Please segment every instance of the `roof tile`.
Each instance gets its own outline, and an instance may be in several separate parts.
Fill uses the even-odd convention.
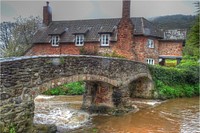
[[[34,39],[34,43],[49,43],[50,37],[50,35],[60,35],[61,37],[60,43],[61,42],[74,42],[75,36],[74,34],[85,34],[85,41],[88,42],[99,41],[99,37],[100,37],[99,33],[112,33],[111,36],[111,41],[117,41],[117,35],[116,30],[115,30],[118,25],[120,21],[120,18],[112,18],[110,19],[99,19],[81,20],[61,21],[54,21],[47,27],[41,29],[35,34]],[[161,37],[162,39],[162,33],[157,27],[147,20],[143,18],[131,18],[132,22],[134,25],[134,34],[137,35],[146,35],[150,36]]]

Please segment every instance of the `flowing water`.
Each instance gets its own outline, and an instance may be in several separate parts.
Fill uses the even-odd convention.
[[[121,116],[90,116],[86,112],[78,111],[81,107],[82,97],[80,96],[66,96],[46,97],[42,96],[35,99],[35,123],[39,123],[43,124],[48,123],[54,123],[58,127],[62,127],[63,130],[59,132],[87,133],[135,133],[200,133],[200,123],[199,118],[200,114],[199,107],[199,97],[192,98],[188,98],[174,99],[163,102],[139,100],[133,100],[140,109],[139,111]]]
[[[82,102],[82,96],[47,96],[39,95],[41,96],[36,97],[34,101],[35,102],[34,119],[34,123],[39,124],[52,124],[56,125],[58,130],[62,132],[65,131],[70,131],[70,130],[82,127],[83,125],[89,122],[90,118],[89,114],[80,110],[80,109]]]

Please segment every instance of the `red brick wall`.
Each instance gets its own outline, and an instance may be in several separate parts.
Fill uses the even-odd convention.
[[[135,36],[134,39],[135,43],[131,45],[132,41],[132,39],[126,42],[125,41],[123,46],[121,42],[111,42],[109,47],[100,47],[100,42],[89,43],[85,43],[83,47],[79,47],[75,46],[75,43],[60,44],[58,47],[52,47],[50,43],[48,44],[34,44],[34,46],[25,54],[29,56],[36,55],[41,55],[64,54],[70,54],[75,55],[80,54],[80,49],[84,47],[86,49],[93,51],[97,49],[98,49],[99,52],[104,53],[109,53],[116,52],[116,53],[124,56],[129,59],[135,60],[143,62],[146,62],[146,58],[151,58],[155,59],[155,62],[157,65],[158,61],[158,42],[155,38],[154,40],[155,48],[148,48],[147,45],[147,41],[148,37],[140,36]]]
[[[108,49],[112,49],[110,50],[113,51],[112,48],[112,47],[117,44],[114,42],[110,44],[110,47],[100,47],[100,42],[96,42],[92,43],[85,43],[84,46],[75,46],[75,43],[59,44],[59,46],[57,47],[53,47],[50,43],[48,44],[34,44],[32,48],[25,54],[26,56],[41,55],[53,55],[54,53],[54,55],[58,54],[56,55],[63,54],[69,54],[76,55],[80,54],[80,49],[84,47],[85,49],[93,51],[97,49],[97,50],[101,50],[103,53],[104,49],[106,51],[108,51]]]
[[[113,48],[116,52],[117,53],[126,57],[129,59],[136,60],[136,59],[132,51],[133,49],[133,44],[134,40],[133,36],[134,30],[133,32],[134,26],[130,18],[130,0],[123,0],[122,15],[122,17],[119,23],[118,27],[117,42],[115,46]]]
[[[159,52],[159,55],[163,55],[174,56],[182,56],[182,51],[183,49],[182,42],[174,42],[170,41],[166,42],[165,41],[161,41],[160,43],[159,41],[159,50],[158,48]]]
[[[34,44],[32,48],[26,53],[26,56],[41,55],[52,55],[67,54],[78,55],[80,51],[81,50],[79,49],[83,47],[79,47],[75,46],[75,43],[63,44],[61,44],[57,47],[53,47],[50,43],[48,44]],[[89,49],[96,49],[94,48],[98,45],[94,43],[89,43],[84,45],[84,48]]]
[[[48,55],[56,54],[60,54],[60,47],[52,47],[51,44],[34,44],[32,48],[25,54],[26,56],[41,55],[47,55],[50,54]]]
[[[49,2],[46,2],[47,5],[43,7],[43,25],[44,23],[47,27],[52,21],[52,17],[51,8],[49,5]]]
[[[125,56],[128,56],[130,60],[131,59],[136,60],[135,56],[132,53],[134,39],[133,36],[133,25],[130,19],[128,18],[122,18],[119,24],[118,29],[117,39],[117,43],[114,47],[114,50],[119,54],[121,54]]]
[[[159,43],[157,39],[153,38],[151,38],[143,36],[136,36],[134,37],[135,43],[135,47],[134,52],[135,50],[137,60],[142,62],[146,62],[147,57],[148,58],[151,58],[155,60],[155,64],[158,64],[158,58],[159,54],[158,51],[158,47]],[[154,40],[154,48],[148,48],[147,44],[147,40],[150,39]]]

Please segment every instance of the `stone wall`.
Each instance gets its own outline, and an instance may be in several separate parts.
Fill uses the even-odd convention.
[[[0,110],[0,126],[1,132],[8,132],[9,128],[10,127],[14,126],[18,132],[28,132],[26,131],[33,132],[31,127],[32,123],[34,107],[33,101],[36,96],[51,88],[55,87],[62,84],[71,82],[80,81],[91,81],[101,83],[99,89],[100,93],[96,93],[99,97],[105,90],[105,88],[110,88],[106,93],[110,100],[103,102],[104,98],[99,98],[92,102],[96,104],[102,103],[112,107],[113,105],[111,98],[111,95],[113,91],[113,87],[120,92],[121,90],[123,97],[123,102],[129,97],[128,93],[129,94],[127,86],[131,83],[139,78],[145,77],[151,81],[151,76],[148,69],[147,65],[139,62],[130,61],[130,60],[101,57],[87,56],[54,56],[39,56],[16,58],[12,58],[0,61],[1,74],[0,79],[1,79],[0,90],[1,105]],[[153,88],[149,89],[147,94],[142,96],[147,98],[152,97],[151,92]],[[90,106],[89,104],[84,106]]]

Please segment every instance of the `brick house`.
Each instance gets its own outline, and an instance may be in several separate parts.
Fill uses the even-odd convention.
[[[34,39],[33,46],[27,51],[25,55],[30,56],[36,55],[71,54],[76,55],[81,54],[81,50],[96,51],[100,54],[111,53],[115,53],[123,56],[129,59],[137,61],[144,62],[150,64],[163,64],[166,59],[177,59],[178,62],[182,57],[182,53],[184,38],[177,38],[177,33],[175,38],[170,38],[170,35],[173,35],[174,30],[168,31],[166,35],[155,25],[142,17],[138,17],[130,18],[130,0],[123,0],[122,14],[122,18],[100,19],[81,20],[61,21],[52,21],[52,14],[51,9],[48,1],[46,6],[43,7],[43,20],[44,26],[35,34]],[[183,31],[179,31],[182,36]]]

